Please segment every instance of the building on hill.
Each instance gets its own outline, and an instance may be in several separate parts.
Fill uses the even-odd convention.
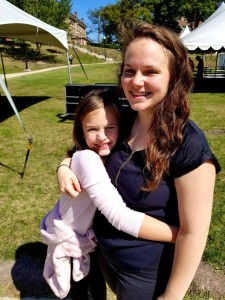
[[[74,14],[70,13],[69,18],[69,36],[68,38],[70,43],[76,45],[80,45],[84,46],[87,45],[86,28],[83,18],[82,17],[79,21],[78,17],[78,13],[76,11]]]

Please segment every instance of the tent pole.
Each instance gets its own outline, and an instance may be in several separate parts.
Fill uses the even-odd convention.
[[[32,144],[33,139],[30,137],[21,119],[17,109],[9,92],[1,77],[0,78],[0,85],[2,88],[9,102],[17,117],[27,137],[28,141],[28,147],[26,156],[24,164],[23,171],[20,173],[21,177],[22,178],[23,178],[25,171],[29,155]]]
[[[2,51],[0,48],[1,56],[2,66],[4,77],[5,82],[6,86],[6,88],[7,86],[8,88],[7,83],[5,72],[4,61],[3,60]]]
[[[80,60],[78,55],[74,46],[73,45],[73,49],[80,64],[85,75],[87,80],[88,80],[88,77],[83,66],[81,61]]]
[[[8,90],[1,77],[0,78],[0,86],[1,86],[3,90],[5,95],[7,98],[19,121],[24,131],[27,136],[28,140],[31,141],[32,139],[28,134],[26,129],[22,121],[22,119],[21,119],[17,109],[11,96]]]
[[[217,71],[217,66],[218,54],[218,50],[216,53],[216,62],[215,69],[215,73],[214,77],[216,77]]]
[[[69,80],[70,84],[72,84],[71,71],[69,57],[69,52],[68,51],[66,52],[67,56],[67,60],[68,68]]]

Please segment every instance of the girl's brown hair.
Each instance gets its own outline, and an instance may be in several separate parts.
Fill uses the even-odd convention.
[[[91,112],[95,110],[103,108],[109,106],[113,108],[116,118],[120,124],[120,113],[118,100],[113,90],[109,88],[105,88],[103,89],[98,89],[92,90],[88,93],[81,99],[76,108],[75,115],[73,131],[73,136],[74,146],[67,151],[70,158],[76,150],[80,150],[87,149],[88,147],[84,138],[82,126],[82,122],[85,117]]]
[[[146,181],[146,185],[142,190],[149,191],[155,189],[164,175],[169,170],[169,163],[171,158],[174,154],[182,141],[182,130],[188,119],[190,112],[190,108],[188,96],[192,89],[193,85],[193,78],[189,63],[188,53],[177,34],[166,28],[157,25],[141,22],[129,28],[120,28],[122,49],[122,62],[119,74],[119,82],[121,87],[121,77],[123,73],[124,65],[124,60],[127,47],[135,40],[144,38],[148,38],[154,40],[165,48],[165,53],[168,57],[170,78],[167,95],[156,107],[149,131],[148,144],[146,151],[146,170],[148,174]]]

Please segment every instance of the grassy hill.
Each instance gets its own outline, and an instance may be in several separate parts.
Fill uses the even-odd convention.
[[[3,61],[6,74],[15,73],[23,71],[28,68],[30,70],[37,70],[45,68],[53,67],[62,66],[67,64],[67,59],[66,52],[61,49],[55,47],[42,45],[40,53],[38,53],[35,43],[28,42],[24,45],[20,43],[13,45],[8,45],[0,44],[1,61],[0,66],[0,74],[4,73],[2,62]],[[108,57],[110,57],[117,61],[120,59],[120,53],[118,50],[101,48],[99,47],[88,46],[84,48],[86,48],[90,51],[104,56],[106,52]],[[89,55],[77,50],[76,51],[82,64],[87,64],[91,63],[104,62],[104,59],[99,59],[94,56]],[[74,59],[72,64],[80,64],[73,49],[69,46],[69,54],[72,54]]]

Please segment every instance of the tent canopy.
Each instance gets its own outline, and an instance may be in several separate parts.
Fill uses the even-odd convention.
[[[0,37],[17,38],[24,40],[28,40],[61,48],[61,49],[68,50],[67,35],[66,31],[58,29],[58,28],[51,26],[44,22],[34,17],[13,5],[9,2],[5,0],[0,0]]]
[[[187,25],[182,32],[181,31],[180,38],[182,38],[190,33],[189,27]]]
[[[225,10],[225,5],[223,1],[220,6],[218,8],[208,19],[204,21],[204,25],[205,24],[211,20],[219,14]]]
[[[181,38],[184,44],[189,50],[193,51],[199,49],[206,51],[208,50],[221,51],[225,49],[225,36],[224,32],[225,24],[225,5],[223,1],[220,6],[208,19],[186,36],[182,37]]]
[[[19,38],[23,40],[27,40],[57,47],[66,50],[68,66],[70,81],[72,84],[71,78],[69,61],[68,56],[68,48],[67,35],[66,31],[53,27],[23,11],[5,0],[0,0],[0,37],[15,38]],[[3,89],[8,100],[21,124],[27,136],[28,140],[28,147],[23,169],[21,173],[21,178],[23,178],[30,151],[31,146],[32,142],[32,138],[28,134],[15,105],[3,80],[0,77],[0,85]]]

